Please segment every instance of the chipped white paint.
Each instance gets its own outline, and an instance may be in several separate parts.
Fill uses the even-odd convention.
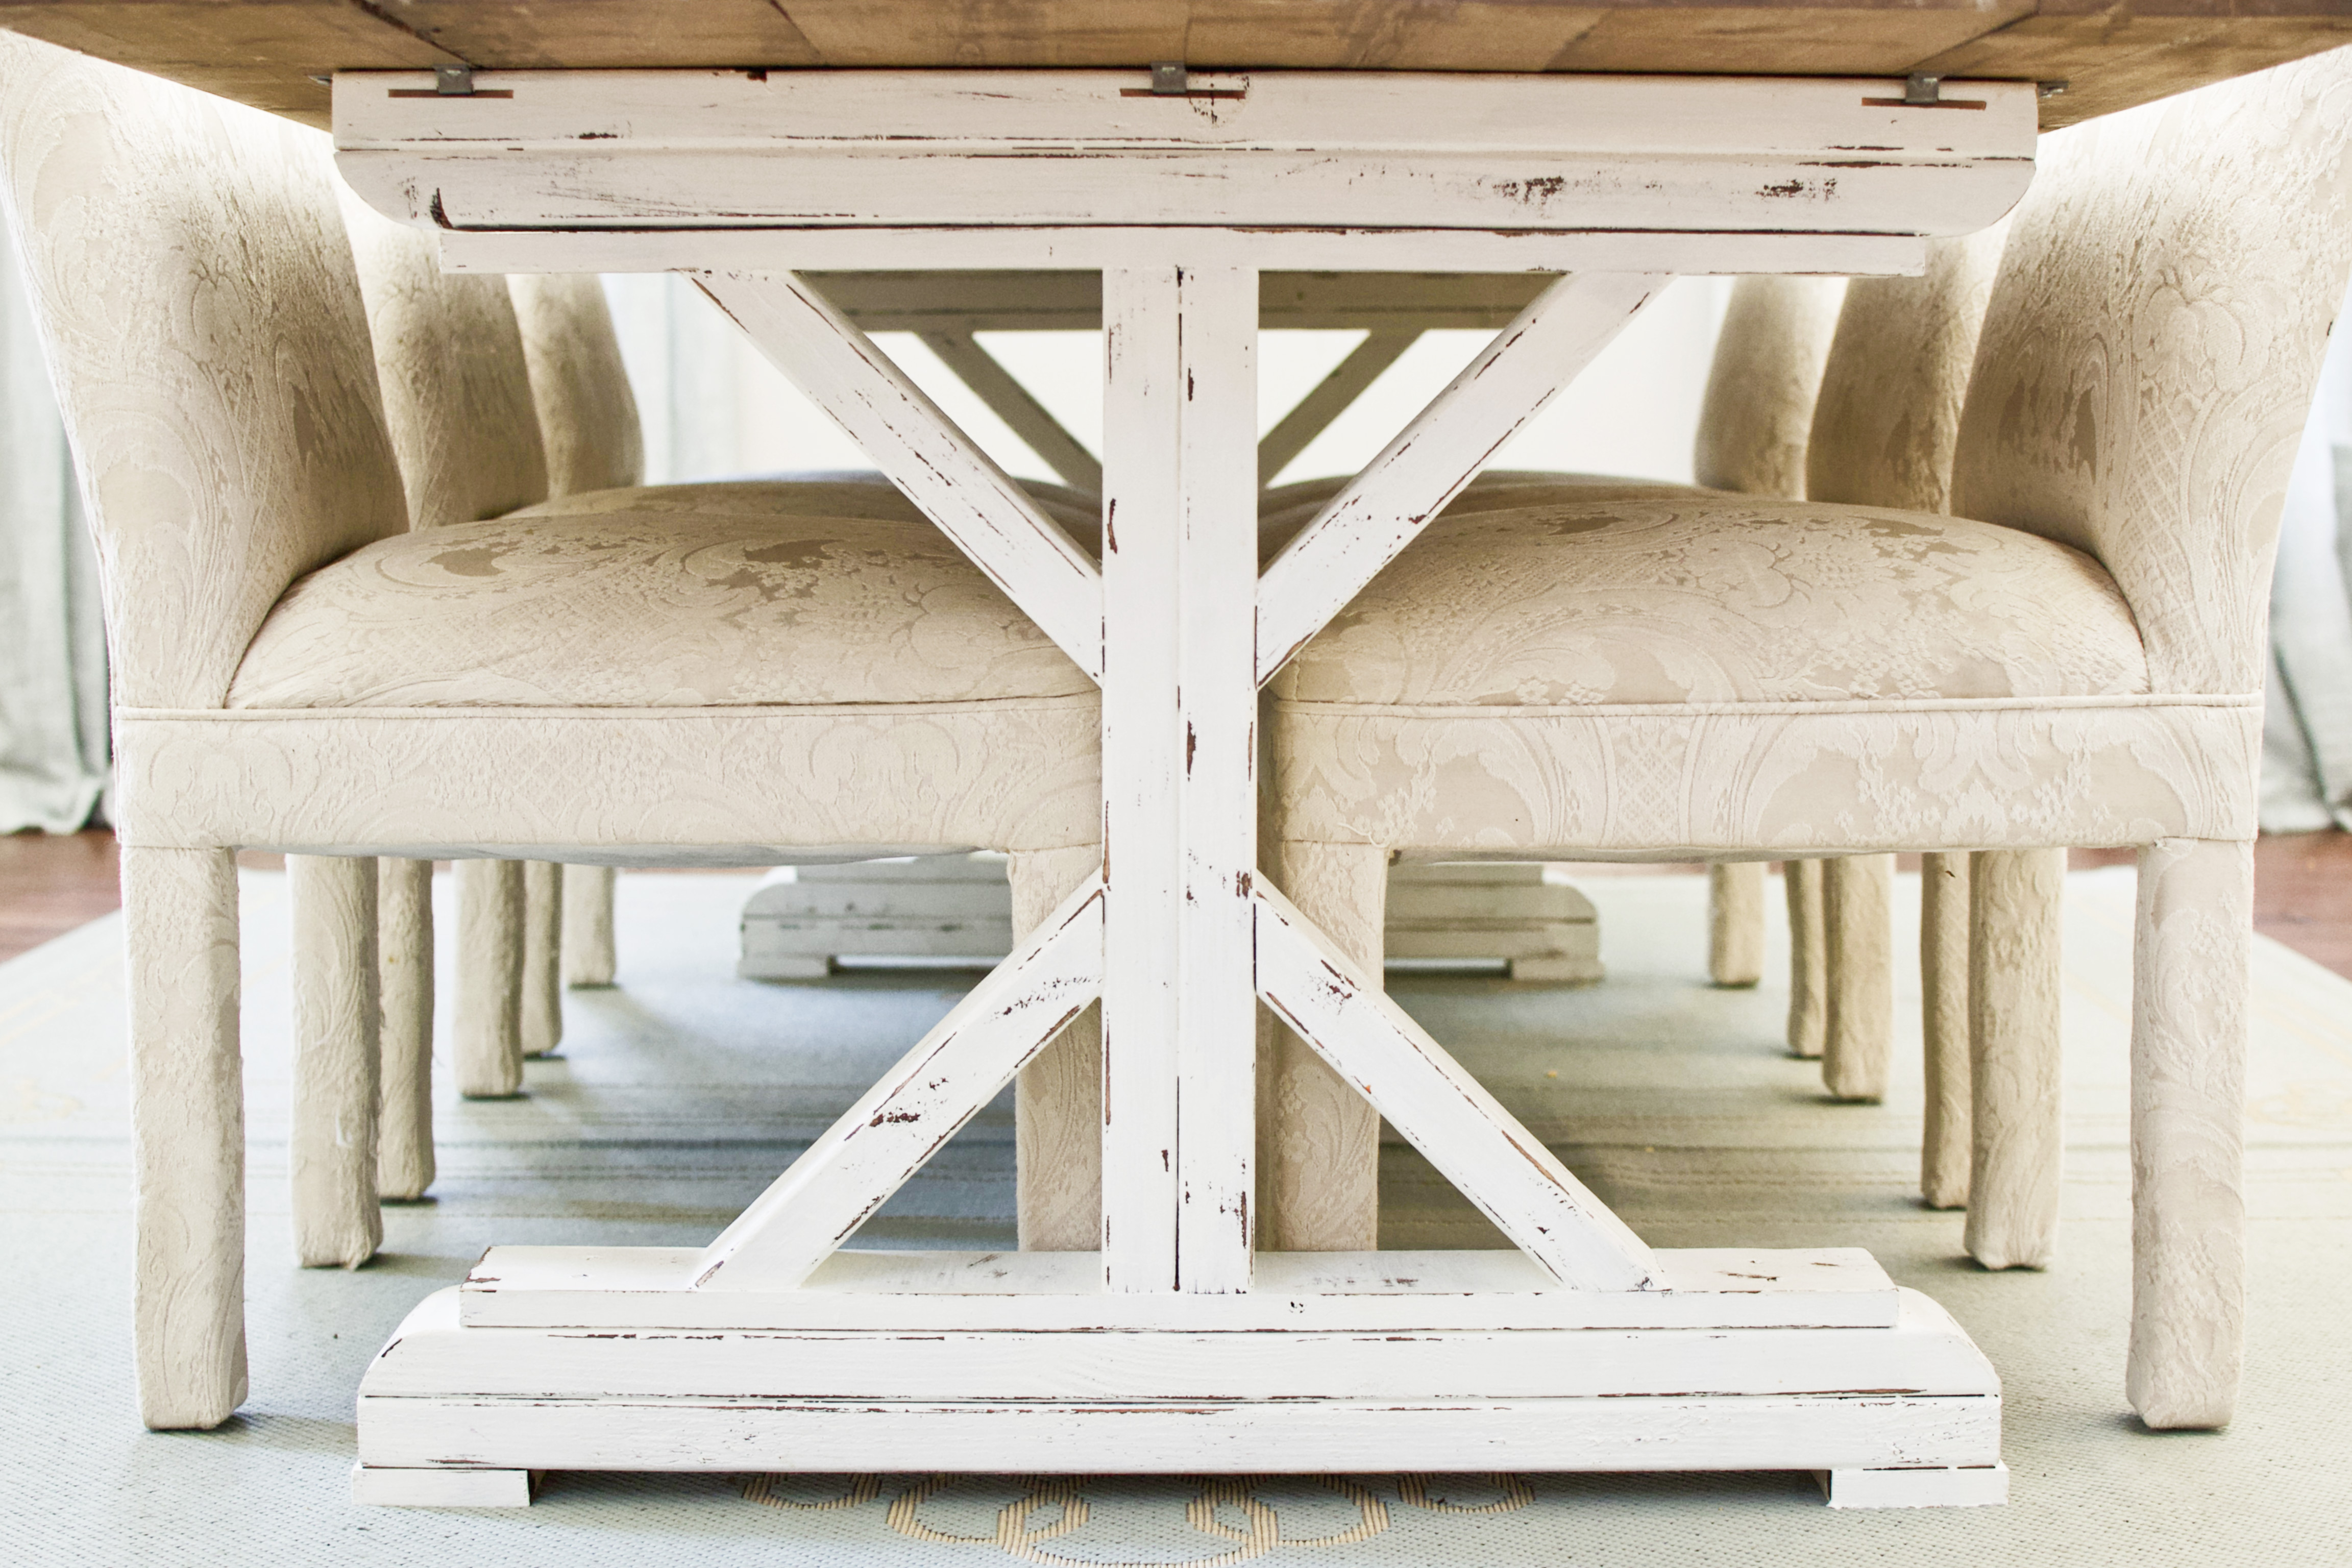
[[[718,1290],[776,1289],[797,1286],[1099,993],[1101,972],[1101,884],[1090,878],[1003,964],[991,973],[823,1134],[700,1255],[694,1276],[698,1288]]]
[[[1262,271],[1363,272],[1597,272],[1740,275],[1758,270],[1780,273],[1918,275],[1927,266],[1927,240],[1904,235],[1519,229],[1081,227],[1011,225],[981,228],[826,228],[798,226],[732,230],[445,230],[439,236],[445,269],[491,272],[704,270],[738,272],[921,270],[1081,269],[1153,263],[1179,251],[1196,265],[1256,265]]]
[[[481,73],[472,100],[435,99],[415,73],[339,78],[337,126],[345,174],[378,207],[441,228],[446,266],[512,271],[686,269],[1103,689],[1104,868],[707,1250],[494,1248],[466,1286],[420,1306],[372,1370],[360,1399],[362,1480],[422,1496],[415,1469],[994,1468],[1033,1470],[1812,1468],[1837,1474],[1997,1466],[1998,1383],[1958,1327],[1855,1253],[1653,1254],[1255,872],[1255,686],[1350,597],[1674,272],[1916,271],[1927,234],[1977,227],[2008,207],[2032,171],[2032,90],[1994,83],[1979,113],[1902,110],[1894,83],[1257,74],[1210,79],[1216,96],[1153,100],[1128,73]],[[1256,576],[1254,355],[1263,268],[1564,272],[1267,574]],[[1099,570],[798,273],[803,269],[1098,269],[1106,359],[1103,561]],[[1101,1250],[913,1257],[837,1250],[845,1237],[1099,990],[1104,1006]],[[1255,1005],[1264,996],[1523,1249],[1462,1255],[1252,1253]],[[1405,339],[1401,330],[1333,379],[1335,404]],[[990,364],[955,339],[961,371],[992,385]],[[1264,455],[1307,438],[1311,407]]]
[[[694,1289],[699,1248],[494,1246],[460,1287],[461,1320],[470,1327],[782,1330],[978,1330],[1110,1332],[1309,1331],[1326,1332],[1586,1329],[1890,1328],[1897,1323],[1898,1291],[1876,1262],[1862,1249],[1660,1249],[1652,1255],[1660,1288],[1638,1292],[1566,1289],[1539,1264],[1521,1251],[1260,1252],[1251,1291],[1210,1297],[1104,1291],[1098,1260],[1087,1252],[835,1252],[795,1290],[724,1293]]]
[[[1258,988],[1265,1001],[1346,1080],[1356,1085],[1389,1121],[1511,1239],[1568,1286],[1599,1291],[1656,1289],[1659,1273],[1647,1247],[1386,994],[1376,977],[1369,976],[1309,923],[1276,890],[1262,884],[1255,889]]]
[[[1185,1471],[1465,1469],[1601,1470],[1954,1468],[1998,1464],[2000,1397],[1994,1372],[1940,1308],[1907,1290],[1892,1329],[1612,1333],[1585,1330],[1352,1336],[1315,1331],[1075,1333],[625,1333],[460,1328],[454,1290],[442,1290],[414,1310],[368,1371],[359,1398],[360,1460],[370,1468],[481,1467],[485,1454],[517,1468],[813,1469],[993,1469],[1049,1472]]]
[[[2029,180],[2037,121],[2028,83],[1969,83],[1984,110],[1960,114],[1903,108],[1900,81],[1267,71],[1211,78],[1226,96],[1153,97],[1140,71],[480,72],[473,98],[435,97],[427,72],[339,73],[333,110],[343,174],[372,205],[419,225],[470,228],[1066,224],[1390,226],[1402,212],[1433,227],[1568,227],[1958,234],[1985,226],[2012,205]]]

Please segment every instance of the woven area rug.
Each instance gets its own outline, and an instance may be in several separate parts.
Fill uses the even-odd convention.
[[[1804,1474],[1258,1478],[551,1476],[529,1511],[363,1510],[348,1502],[353,1393],[366,1361],[404,1311],[495,1241],[700,1244],[954,1000],[959,976],[871,973],[796,986],[732,979],[736,916],[750,878],[638,875],[621,879],[622,989],[571,994],[562,1057],[530,1066],[527,1099],[441,1105],[438,1201],[388,1210],[385,1255],[355,1274],[291,1268],[285,1201],[286,905],[281,876],[246,875],[252,1401],[215,1434],[143,1434],[132,1415],[128,1362],[128,1150],[118,920],[106,919],[0,966],[0,1560],[12,1563],[459,1564],[2341,1564],[2352,1561],[2352,985],[2268,941],[2255,945],[2256,1023],[2249,1115],[2252,1254],[2252,1359],[2240,1422],[2227,1434],[2149,1436],[2121,1400],[2128,1280],[2126,1040],[2132,877],[2121,869],[2071,878],[2066,915],[2068,1157],[2063,1257],[2047,1273],[1990,1275],[1959,1259],[1960,1218],[1916,1205],[1919,1099],[1916,965],[1903,966],[1895,1089],[1885,1107],[1834,1106],[1780,1046],[1785,985],[1727,993],[1705,985],[1703,879],[1593,877],[1610,980],[1586,990],[1521,989],[1478,977],[1397,978],[1400,999],[1648,1238],[1658,1245],[1861,1245],[1956,1312],[2003,1373],[2013,1500],[2007,1508],[1862,1514],[1826,1510]],[[999,1103],[866,1227],[867,1244],[989,1247],[1011,1243],[1010,1108]],[[1389,1246],[1495,1246],[1492,1232],[1406,1147],[1383,1157],[1383,1239]],[[1915,951],[1916,879],[1898,888],[1901,952]],[[1785,938],[1776,926],[1768,974],[1785,975]]]

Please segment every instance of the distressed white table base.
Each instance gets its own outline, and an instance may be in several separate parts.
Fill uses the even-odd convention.
[[[1623,1306],[1634,1316],[1874,1320],[1860,1326],[1701,1328],[1537,1325],[1609,1314],[1603,1292],[1447,1289],[1528,1269],[1516,1254],[1423,1254],[1421,1287],[1330,1294],[1259,1290],[1184,1325],[1101,1327],[1121,1316],[1106,1296],[997,1290],[982,1296],[811,1288],[771,1294],[619,1289],[614,1310],[655,1322],[673,1314],[654,1300],[738,1295],[739,1316],[790,1326],[716,1328],[496,1327],[460,1321],[476,1301],[506,1314],[594,1317],[597,1277],[639,1287],[692,1255],[653,1249],[495,1248],[466,1289],[436,1292],[411,1313],[368,1371],[361,1391],[359,1500],[436,1501],[446,1507],[525,1501],[524,1472],[539,1469],[992,1469],[1068,1473],[1368,1470],[1825,1470],[1838,1507],[1990,1500],[1949,1478],[1999,1466],[1998,1376],[1956,1323],[1923,1295],[1892,1289],[1864,1256],[1849,1252],[1722,1255],[1660,1253],[1663,1263],[1717,1289],[1668,1290]],[[982,1279],[991,1266],[1040,1258],[1066,1279],[1080,1256],[841,1255],[862,1270]],[[1361,1287],[1316,1255],[1266,1255],[1262,1274]],[[1811,1272],[1839,1279],[1844,1289],[1801,1289]],[[973,1305],[990,1308],[1002,1327],[971,1327]],[[847,1326],[880,1302],[882,1326]],[[508,1273],[560,1288],[520,1291]]]
[[[335,114],[343,173],[377,206],[444,232],[444,265],[516,270],[685,269],[1103,692],[1101,865],[708,1248],[549,1260],[494,1248],[467,1290],[428,1300],[371,1367],[360,1398],[362,1485],[422,1495],[416,1472],[583,1468],[971,1468],[1038,1470],[1719,1469],[1972,1470],[1999,1464],[1999,1383],[1950,1319],[1851,1255],[1654,1253],[1382,991],[1379,980],[1258,874],[1256,694],[1676,272],[1912,268],[1929,233],[1974,230],[2007,209],[2032,173],[2032,93],[2021,84],[1971,84],[1964,115],[1906,108],[1897,83],[1255,74],[1156,101],[1139,74],[1060,73],[479,73],[472,95],[437,95],[423,72],[340,77]],[[1565,270],[1260,573],[1255,351],[1265,268]],[[1101,560],[1078,546],[795,268],[987,267],[1098,268],[1105,351]],[[908,1264],[837,1250],[888,1195],[1099,999],[1103,1077],[1082,1136],[1101,1149],[1099,1250]],[[1329,1256],[1256,1252],[1256,1016],[1261,1004],[1496,1225],[1517,1254]],[[890,1269],[955,1271],[950,1286],[911,1289]]]

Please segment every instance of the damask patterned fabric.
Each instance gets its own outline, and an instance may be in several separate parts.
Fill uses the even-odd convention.
[[[1555,858],[2131,844],[2252,837],[2260,721],[2261,618],[2281,496],[2352,243],[2352,51],[2339,51],[2044,138],[2040,174],[2013,221],[1977,352],[1954,457],[1953,518],[1865,507],[1639,498],[1443,518],[1276,679],[1270,732],[1282,837],[1407,849]]]
[[[521,340],[548,470],[548,494],[559,496],[641,484],[645,479],[642,424],[600,278],[593,274],[520,274],[506,279]]]
[[[9,89],[0,110],[0,167],[66,427],[81,467],[84,501],[98,540],[118,703],[216,706],[256,630],[293,578],[406,526],[402,488],[383,419],[362,299],[320,137],[265,114],[7,35],[0,42]]]
[[[2147,691],[2146,667],[2127,608],[2105,574],[2084,554],[2012,530],[1928,514],[1697,495],[1516,506],[1443,516],[1276,679],[1276,696],[1295,701],[1529,708],[1611,704],[1801,702],[2118,695]]]
[[[1765,275],[1741,278],[1734,287],[1719,334],[1702,405],[1694,452],[1694,475],[1701,485],[1744,493],[1794,498],[1803,496],[1811,423],[1846,281],[1833,278]]]
[[[2352,58],[2341,50],[2044,136],[2034,185],[2015,214],[1982,332],[1955,450],[1952,510],[2082,548],[2101,561],[2134,608],[2158,689],[2241,694],[2260,691],[2264,662],[2263,621],[2284,494],[2352,252],[2352,163],[2345,158],[2344,126],[2352,120]]]
[[[1811,417],[1801,493],[1811,500],[1895,506],[1927,512],[1948,511],[1953,449],[1985,311],[2009,228],[2006,220],[1973,236],[1927,240],[1927,270],[1919,277],[1860,278],[1849,282]]]
[[[810,515],[813,498],[794,483],[728,484],[609,490],[555,500],[496,520],[413,532],[373,543],[299,582],[264,624],[230,690],[232,709],[483,707],[672,708],[937,702],[1091,695],[1094,684],[928,521],[898,520],[879,493],[868,490],[882,516]]]

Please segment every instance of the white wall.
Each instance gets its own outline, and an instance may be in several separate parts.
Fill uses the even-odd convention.
[[[621,325],[623,349],[646,420],[648,479],[658,482],[790,469],[870,467],[855,447],[762,359],[709,301],[678,278],[614,276],[605,282]],[[1694,278],[1675,282],[1495,458],[1496,466],[1565,469],[1687,482],[1697,409],[1729,280]],[[1484,331],[1429,332],[1285,470],[1286,479],[1354,471],[1373,456],[1489,339]],[[1094,332],[984,333],[983,342],[1083,443],[1098,451],[1101,427],[1099,335]],[[986,450],[1015,475],[1050,477],[1047,468],[909,334],[879,333],[877,342]],[[1361,339],[1358,332],[1273,331],[1260,340],[1260,429],[1270,426]]]

